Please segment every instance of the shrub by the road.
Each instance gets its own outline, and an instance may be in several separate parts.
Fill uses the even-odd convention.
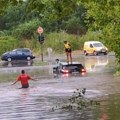
[[[4,36],[0,37],[0,55],[5,52],[13,49],[18,47],[18,45],[19,41],[12,37],[8,36]]]

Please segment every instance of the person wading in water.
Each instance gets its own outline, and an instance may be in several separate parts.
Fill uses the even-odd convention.
[[[13,85],[19,81],[21,82],[22,88],[29,88],[29,82],[27,81],[31,80],[36,81],[36,80],[32,78],[28,75],[25,73],[25,70],[21,70],[21,75],[18,76],[16,81],[11,85]]]
[[[72,65],[72,52],[70,43],[68,41],[64,41],[64,46],[67,58],[67,61],[69,65],[69,61]]]

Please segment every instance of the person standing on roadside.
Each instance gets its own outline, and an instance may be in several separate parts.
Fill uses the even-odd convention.
[[[66,53],[67,59],[68,64],[70,62],[72,65],[72,52],[70,43],[68,41],[64,41],[64,48]]]
[[[30,79],[34,81],[36,81],[36,80],[32,78],[28,75],[25,73],[25,70],[21,70],[21,75],[18,76],[16,81],[11,85],[13,85],[19,81],[21,82],[22,88],[29,88],[29,82],[28,82]]]

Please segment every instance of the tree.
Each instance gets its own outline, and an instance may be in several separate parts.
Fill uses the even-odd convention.
[[[7,7],[10,5],[8,4],[17,5],[19,3],[23,3],[23,0],[0,0],[0,15],[2,15]]]
[[[118,0],[87,0],[79,0],[77,1],[80,5],[82,2],[87,10],[87,16],[89,28],[90,28],[95,31],[97,30],[98,31],[102,32],[103,36],[102,39],[106,42],[109,47],[109,49],[114,51],[117,58],[119,65],[120,63],[120,1]]]

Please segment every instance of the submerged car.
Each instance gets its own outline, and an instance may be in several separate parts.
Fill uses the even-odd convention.
[[[68,64],[67,62],[59,62],[59,64],[55,67],[53,67],[53,73],[58,74],[62,73],[65,74],[78,73],[82,75],[85,75],[86,71],[84,67],[81,63],[77,62],[72,62],[72,64]]]
[[[14,60],[25,60],[29,61],[33,59],[35,59],[35,57],[32,53],[32,51],[28,48],[17,48],[19,49],[15,49],[11,51],[5,53],[1,55],[1,60],[10,62]]]

